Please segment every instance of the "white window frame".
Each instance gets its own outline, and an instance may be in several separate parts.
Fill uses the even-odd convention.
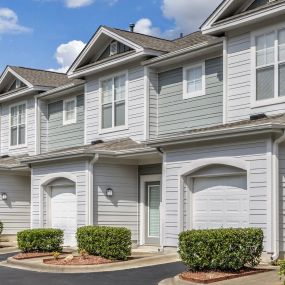
[[[77,122],[77,98],[75,97],[71,97],[73,98],[70,98],[63,100],[63,125],[67,125],[74,124]],[[67,120],[66,117],[66,104],[70,102],[74,102],[74,118],[70,120]]]
[[[9,107],[9,143],[9,150],[16,149],[20,148],[27,147],[27,137],[28,139],[27,132],[28,128],[27,123],[27,112],[28,110],[27,105],[27,101],[23,101],[18,103],[12,104]],[[25,143],[23,144],[18,144],[19,140],[18,128],[19,126],[17,123],[17,145],[11,145],[11,122],[11,110],[13,107],[17,107],[21,105],[25,105]],[[18,113],[17,116],[18,117]],[[18,118],[16,119],[18,120]]]
[[[252,88],[251,93],[251,107],[254,108],[277,104],[281,103],[285,103],[285,96],[279,98],[279,65],[283,63],[285,65],[285,61],[279,62],[279,55],[278,34],[279,30],[285,29],[285,23],[275,25],[261,29],[255,32],[251,32],[251,60],[252,64],[251,69],[251,77],[252,79],[251,84]],[[256,53],[256,38],[259,36],[270,33],[271,32],[275,32],[274,51],[274,63],[271,65],[274,65],[274,97],[269,99],[257,100],[257,81],[256,83],[257,77],[256,72],[257,68]]]
[[[128,128],[128,100],[129,90],[128,92],[129,80],[128,71],[122,71],[124,72],[117,73],[110,76],[103,77],[99,79],[99,130],[99,134],[101,134],[119,131],[127,130]],[[102,84],[103,82],[108,80],[113,79],[113,85],[114,83],[114,78],[119,76],[123,76],[123,74],[126,78],[125,85],[125,93],[126,91],[125,98],[125,125],[119,126],[115,126],[115,113],[114,102],[115,104],[114,95],[114,90],[113,88],[112,101],[112,127],[108,128],[102,128],[102,99]]]
[[[204,61],[189,65],[183,67],[183,99],[186,99],[193,98],[206,95],[206,87],[205,68],[205,61]],[[202,67],[202,90],[188,93],[187,90],[188,89],[187,72],[191,69],[197,68],[198,67]]]

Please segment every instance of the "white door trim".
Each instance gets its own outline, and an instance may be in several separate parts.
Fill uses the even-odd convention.
[[[140,214],[140,236],[139,245],[144,245],[145,243],[145,194],[145,183],[149,182],[153,182],[160,181],[161,184],[161,181],[162,175],[144,175],[140,176]],[[161,221],[161,212],[162,204],[160,201],[160,223]],[[161,241],[161,236],[160,239]]]

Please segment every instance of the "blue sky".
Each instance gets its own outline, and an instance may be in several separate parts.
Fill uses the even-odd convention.
[[[94,33],[100,24],[126,29],[131,22],[137,23],[136,31],[157,36],[172,38],[178,36],[180,32],[189,33],[197,29],[206,17],[218,4],[220,0],[126,0],[1,0],[0,5],[0,71],[7,65],[25,66],[44,69],[65,70],[72,60]]]

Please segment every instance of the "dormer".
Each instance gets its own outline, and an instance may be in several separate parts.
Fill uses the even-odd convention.
[[[175,44],[171,41],[133,32],[134,31],[128,31],[101,26],[69,69],[68,74],[69,78],[80,78],[103,71],[136,61],[140,61],[167,53],[171,51],[175,48]]]

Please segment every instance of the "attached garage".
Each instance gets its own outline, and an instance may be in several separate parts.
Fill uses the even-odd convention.
[[[247,227],[249,226],[249,197],[247,187],[247,176],[245,171],[240,169],[229,166],[217,165],[211,165],[197,171],[187,176],[186,181],[185,193],[187,202],[186,217],[187,223],[191,228],[198,229],[234,228]]]

